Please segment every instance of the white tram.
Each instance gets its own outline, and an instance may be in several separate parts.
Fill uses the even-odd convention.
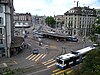
[[[70,53],[58,56],[56,59],[57,63],[56,62],[56,66],[62,69],[65,69],[67,67],[73,66],[81,62],[82,62],[85,57],[86,54],[90,51],[94,49],[96,47],[89,47],[91,46],[85,48],[75,51],[76,52],[73,51]]]

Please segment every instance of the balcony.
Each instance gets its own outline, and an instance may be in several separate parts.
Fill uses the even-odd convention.
[[[9,3],[9,0],[0,0],[0,2],[1,4],[5,4]]]

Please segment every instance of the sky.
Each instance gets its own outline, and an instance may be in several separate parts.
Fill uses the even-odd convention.
[[[91,8],[100,9],[100,0],[14,0],[14,4],[15,12],[18,13],[24,13],[28,12],[32,14],[33,15],[37,15],[41,16],[45,15],[48,16],[59,15],[63,15],[64,13],[77,5],[77,1],[79,1],[79,6],[83,7],[84,6],[89,6]]]

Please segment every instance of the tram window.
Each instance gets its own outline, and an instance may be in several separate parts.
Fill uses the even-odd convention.
[[[62,61],[58,59],[57,58],[57,62],[61,64],[62,64]]]
[[[65,64],[69,63],[69,60],[65,60],[64,63]]]

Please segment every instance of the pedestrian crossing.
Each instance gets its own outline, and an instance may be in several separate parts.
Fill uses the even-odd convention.
[[[54,73],[50,75],[64,75],[67,74],[65,75],[72,73],[73,70],[69,69],[71,68],[68,68],[64,70],[58,68],[58,69],[51,71]]]
[[[56,63],[54,59],[51,59],[49,60],[41,63],[44,65],[48,68],[53,67],[51,66],[55,66]]]
[[[46,57],[47,54],[33,54],[35,55],[31,54],[29,55],[24,59],[26,59],[32,61],[37,61],[42,59]]]

